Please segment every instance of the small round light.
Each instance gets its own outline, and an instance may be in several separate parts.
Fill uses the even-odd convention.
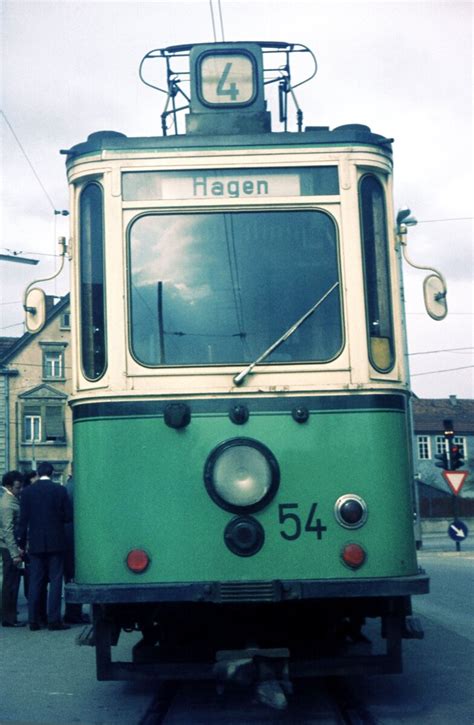
[[[366,522],[368,514],[367,504],[361,497],[355,494],[347,494],[338,498],[335,504],[334,511],[336,519],[341,526],[353,529],[361,527]]]
[[[139,549],[134,549],[129,552],[126,558],[126,562],[128,567],[132,572],[137,573],[143,573],[148,567],[150,563],[150,558],[146,551]]]
[[[255,554],[262,548],[265,537],[264,530],[261,524],[255,518],[242,516],[234,519],[227,525],[224,534],[224,541],[231,552],[239,556],[247,557]]]
[[[279,469],[275,458],[266,446],[252,439],[244,438],[236,438],[219,445],[210,455],[206,463],[204,471],[204,479],[207,490],[212,499],[225,510],[236,512],[250,512],[260,510],[274,497],[279,485]]]
[[[358,544],[354,543],[350,543],[345,545],[342,551],[341,556],[344,563],[352,569],[356,569],[363,565],[366,559],[366,553],[364,549]]]

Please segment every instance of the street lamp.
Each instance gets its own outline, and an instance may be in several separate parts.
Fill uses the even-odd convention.
[[[0,260],[32,265],[38,264],[39,260],[18,256],[22,253],[20,252],[16,253],[11,254],[13,255],[0,254]]]

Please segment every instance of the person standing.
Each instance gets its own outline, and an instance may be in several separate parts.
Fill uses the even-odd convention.
[[[30,578],[28,604],[28,614],[30,630],[35,631],[40,629],[39,614],[41,595],[45,584],[49,579],[48,594],[48,630],[70,629],[61,619],[61,600],[66,540],[64,525],[72,521],[72,512],[66,489],[50,479],[54,469],[48,461],[38,465],[39,481],[27,488],[21,498],[18,536],[20,548],[25,548],[27,541],[30,561]]]
[[[32,470],[23,475],[23,486],[22,491],[23,491],[30,485],[34,483],[38,480],[38,474],[36,470]]]
[[[39,611],[39,621],[40,625],[47,626],[47,579],[44,584],[40,600]],[[24,565],[23,572],[23,582],[24,596],[28,601],[30,573],[30,559],[27,551],[25,551],[23,558]],[[22,496],[27,488],[38,480],[38,474],[36,470],[31,470],[23,475],[23,484],[21,494]]]
[[[66,584],[74,581],[75,571],[75,557],[74,534],[74,525],[72,521],[71,523],[65,525],[66,541],[66,546],[64,570],[64,580]],[[89,616],[83,613],[81,603],[70,603],[66,602],[65,607],[64,622],[71,624],[83,624],[91,622]],[[65,486],[69,499],[74,519],[74,477],[70,475]]]
[[[3,568],[2,597],[2,627],[19,627],[25,624],[17,621],[17,604],[23,554],[15,539],[15,531],[19,516],[20,506],[18,498],[22,487],[22,477],[18,471],[11,471],[4,474],[2,480],[3,494],[0,500],[0,545]]]

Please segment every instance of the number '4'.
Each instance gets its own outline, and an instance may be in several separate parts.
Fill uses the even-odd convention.
[[[229,96],[231,101],[236,101],[239,94],[239,90],[238,90],[235,82],[231,82],[227,88],[224,87],[231,69],[232,67],[232,63],[228,62],[225,66],[222,74],[219,80],[217,87],[217,96]]]
[[[319,541],[322,537],[322,532],[327,530],[328,527],[322,526],[320,518],[315,519],[315,515],[317,507],[317,503],[313,503],[311,507],[307,521],[305,527],[305,531],[315,532]]]

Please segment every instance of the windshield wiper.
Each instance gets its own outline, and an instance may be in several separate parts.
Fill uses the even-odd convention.
[[[233,380],[234,384],[238,386],[242,384],[245,379],[253,370],[255,366],[259,364],[264,360],[296,331],[303,323],[307,319],[311,316],[314,312],[333,291],[339,286],[339,282],[335,282],[333,286],[327,290],[325,294],[300,318],[277,340],[256,359],[239,373],[234,376]]]

